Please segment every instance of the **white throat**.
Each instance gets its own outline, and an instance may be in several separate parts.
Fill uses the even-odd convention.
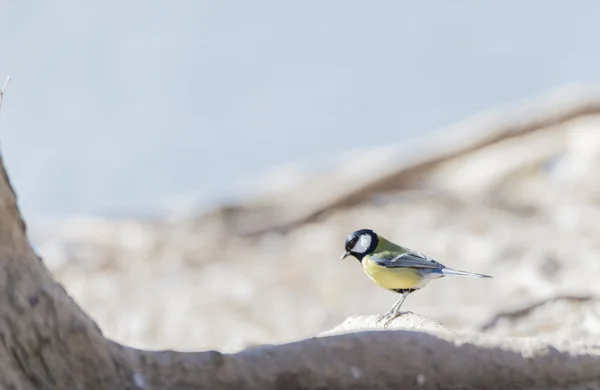
[[[361,235],[358,241],[352,249],[352,252],[359,253],[365,253],[369,248],[371,244],[372,238],[371,236],[367,234],[362,234],[364,235]]]

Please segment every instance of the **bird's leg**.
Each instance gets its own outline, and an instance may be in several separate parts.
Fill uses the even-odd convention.
[[[402,305],[409,293],[403,293],[402,297],[399,300],[396,305],[394,305],[390,313],[385,317],[389,317],[388,318],[384,324],[384,327],[386,327],[401,314],[400,309]]]
[[[397,300],[392,306],[385,314],[381,315],[382,318],[390,315],[396,310],[397,306],[402,304],[404,297],[403,295],[402,297]]]
[[[392,321],[400,315],[400,309],[404,301],[409,294],[410,293],[403,293],[401,298],[390,308],[386,314],[382,315],[377,318],[376,322],[378,322],[385,318],[389,318],[388,319],[384,325],[385,326],[386,326]]]

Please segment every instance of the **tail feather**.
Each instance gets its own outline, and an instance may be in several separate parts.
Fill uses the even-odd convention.
[[[447,268],[443,268],[442,270],[441,268],[441,273],[445,275],[453,275],[470,277],[483,278],[492,278],[492,276],[482,274],[474,273]]]

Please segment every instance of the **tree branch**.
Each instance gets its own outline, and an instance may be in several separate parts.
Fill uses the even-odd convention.
[[[0,90],[0,113],[1,111],[2,103],[5,91],[11,79],[9,75],[5,81],[5,82],[1,89]]]
[[[355,153],[330,169],[299,181],[293,186],[282,192],[271,192],[237,206],[230,206],[227,214],[232,230],[248,236],[258,235],[271,231],[288,231],[301,224],[312,222],[330,210],[350,207],[385,192],[418,188],[418,183],[437,167],[449,161],[490,145],[563,124],[576,118],[600,114],[600,93],[596,90],[584,90],[567,86],[519,104],[495,108],[451,126],[423,136],[411,141],[404,141],[399,144],[371,150],[367,153]],[[238,221],[247,221],[250,217],[256,222],[247,227]],[[361,180],[357,180],[356,170],[365,172]],[[307,200],[305,194],[308,188],[313,195]],[[338,190],[332,192],[332,185]]]
[[[331,334],[282,345],[267,345],[248,349],[236,354],[221,354],[215,351],[198,353],[158,352],[146,352],[129,349],[113,344],[117,355],[126,356],[126,366],[133,367],[137,381],[147,388],[192,389],[388,389],[441,389],[559,388],[566,389],[576,385],[598,385],[600,381],[600,358],[597,350],[583,345],[552,346],[534,340],[500,339],[473,334],[457,334],[447,331],[422,332],[402,330],[378,331],[369,331],[341,334]],[[373,317],[360,317],[352,320],[357,330],[372,326]],[[413,322],[422,323],[425,319],[408,314],[397,320],[395,327]]]

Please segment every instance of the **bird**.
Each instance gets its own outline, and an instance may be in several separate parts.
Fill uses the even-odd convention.
[[[345,240],[345,253],[341,256],[341,260],[351,256],[357,259],[361,264],[363,270],[374,283],[387,290],[401,294],[401,296],[385,314],[377,317],[377,323],[386,318],[385,327],[401,314],[400,309],[406,298],[412,293],[428,285],[430,281],[450,275],[455,276],[462,276],[478,278],[492,278],[492,276],[452,269],[424,254],[396,244],[379,235],[371,229],[360,229],[351,233]]]

